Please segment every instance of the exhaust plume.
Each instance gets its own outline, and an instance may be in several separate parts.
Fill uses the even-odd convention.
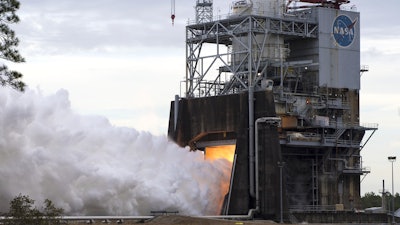
[[[223,199],[220,188],[229,181],[230,165],[226,160],[204,161],[202,152],[190,152],[177,146],[165,136],[155,136],[147,132],[139,132],[134,129],[112,126],[106,118],[99,116],[85,116],[76,114],[71,108],[67,90],[60,90],[53,95],[45,96],[38,91],[28,90],[23,94],[6,88],[0,88],[0,95],[0,211],[4,212],[8,211],[9,201],[20,193],[28,195],[39,204],[46,198],[53,201],[57,207],[64,208],[67,215],[149,215],[151,210],[178,210],[181,214],[192,215],[214,215],[219,213],[218,203]]]

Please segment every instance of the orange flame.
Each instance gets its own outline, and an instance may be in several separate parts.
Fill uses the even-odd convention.
[[[226,182],[221,182],[220,186],[220,190],[221,198],[218,203],[218,209],[222,209],[224,201],[224,197],[229,191],[229,182],[231,178],[231,173],[234,157],[236,145],[225,145],[223,146],[214,146],[206,147],[204,154],[205,160],[213,161],[215,160],[222,159],[226,159],[229,163],[229,172],[223,175],[227,177]]]
[[[234,158],[235,150],[236,146],[234,145],[225,145],[223,146],[214,146],[206,147],[205,152],[205,159],[208,160],[213,160],[220,159],[222,158],[227,160],[232,163]]]

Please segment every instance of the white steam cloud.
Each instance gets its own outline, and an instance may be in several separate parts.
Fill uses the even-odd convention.
[[[194,215],[219,214],[219,205],[223,197],[221,187],[227,182],[230,166],[224,159],[211,162],[204,161],[202,153],[190,152],[178,147],[164,136],[155,136],[146,132],[139,132],[133,129],[112,126],[106,118],[97,116],[84,116],[76,114],[71,109],[67,91],[61,90],[54,95],[44,96],[39,92],[31,90],[21,93],[5,88],[0,89],[0,211],[4,212],[8,211],[9,201],[19,194],[28,195],[38,203],[47,198],[53,201],[57,207],[63,207],[68,215],[149,215],[151,210],[178,210],[181,214]]]

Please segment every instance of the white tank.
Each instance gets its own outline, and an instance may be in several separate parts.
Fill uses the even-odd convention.
[[[289,49],[285,46],[283,38],[279,38],[278,35],[273,34],[269,34],[266,41],[262,52],[260,52],[260,47],[258,44],[263,42],[264,35],[258,35],[255,37],[256,41],[253,44],[252,48],[253,58],[261,57],[264,62],[264,60],[273,61],[285,61],[289,54]],[[247,36],[242,36],[234,39],[232,43],[232,59],[236,65],[239,64],[246,55],[247,50],[248,38]]]
[[[245,0],[238,0],[233,2],[232,3],[232,8],[231,6],[232,12],[232,13],[234,16],[245,15],[251,14],[252,8],[252,3]]]
[[[237,0],[232,3],[232,12],[233,16],[254,15],[266,16],[271,17],[279,17],[283,15],[284,4],[284,0]],[[278,35],[273,34],[269,34],[264,47],[263,52],[258,52],[259,46],[256,45],[252,46],[252,50],[253,54],[261,55],[261,57],[270,61],[276,61],[285,60],[288,55],[288,49],[284,47],[284,42],[283,38],[279,38]],[[237,52],[245,52],[247,48],[246,47],[248,40],[248,36],[242,36],[233,40],[233,54],[232,58],[235,63],[236,64],[240,63],[245,55]],[[257,39],[256,43],[263,43],[264,35],[259,35],[255,37]]]
[[[283,14],[284,4],[284,0],[253,0],[253,8],[252,13],[258,15],[269,16],[273,17],[277,16],[281,16]]]
[[[285,7],[284,0],[237,0],[232,3],[232,14],[235,15],[246,15],[250,14],[255,15],[269,16],[274,17],[281,16]]]

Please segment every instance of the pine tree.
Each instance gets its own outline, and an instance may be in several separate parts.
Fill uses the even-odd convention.
[[[46,199],[43,203],[42,211],[34,206],[35,201],[28,196],[20,194],[16,197],[10,202],[10,210],[6,215],[6,219],[2,221],[4,225],[60,225],[60,219],[64,209],[55,207],[51,200]]]
[[[25,60],[20,54],[17,48],[19,41],[14,32],[8,25],[19,22],[19,18],[16,14],[16,12],[19,8],[20,4],[18,0],[0,0],[0,58],[4,60],[9,61],[16,63],[25,62]],[[0,83],[3,87],[7,85],[11,87],[20,91],[24,91],[25,87],[25,83],[21,81],[23,75],[16,71],[10,71],[6,65],[0,63]]]

